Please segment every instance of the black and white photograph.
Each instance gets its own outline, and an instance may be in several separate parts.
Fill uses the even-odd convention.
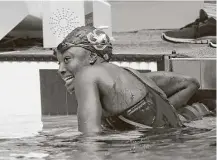
[[[216,160],[216,17],[216,0],[55,0],[18,0],[0,0],[0,7],[0,103],[0,160]]]

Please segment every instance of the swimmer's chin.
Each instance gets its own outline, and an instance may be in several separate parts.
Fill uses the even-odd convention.
[[[68,93],[73,94],[71,93],[75,92],[74,86],[73,88],[66,88],[68,92]]]
[[[68,90],[69,94],[71,94],[75,92],[75,90],[74,89],[69,91]]]
[[[67,79],[69,80],[65,81],[65,86],[68,92],[71,93],[75,91],[73,83],[74,82],[74,78],[70,78],[72,79]]]

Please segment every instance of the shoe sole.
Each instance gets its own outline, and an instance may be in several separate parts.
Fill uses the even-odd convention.
[[[209,42],[209,46],[215,48],[217,47],[217,45],[215,43]]]
[[[167,36],[163,33],[162,34],[162,39],[172,42],[179,43],[185,43],[200,44],[207,44],[209,43],[211,39],[215,38],[217,36],[211,36],[203,37],[196,39],[188,39],[174,38]]]

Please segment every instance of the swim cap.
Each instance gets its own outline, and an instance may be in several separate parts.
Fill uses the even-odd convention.
[[[72,47],[81,47],[95,53],[99,56],[103,58],[104,60],[109,61],[112,55],[112,45],[108,36],[104,31],[94,28],[96,27],[88,26],[83,26],[81,27],[75,28],[72,32],[68,34],[66,38],[57,46],[56,51],[63,53],[67,50]]]

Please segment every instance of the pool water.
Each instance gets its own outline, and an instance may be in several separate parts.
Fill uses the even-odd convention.
[[[43,130],[37,135],[32,137],[9,139],[0,139],[0,160],[27,160],[31,159],[38,160],[111,160],[154,160],[168,160],[172,159],[181,160],[189,159],[194,160],[216,160],[216,117],[207,117],[202,120],[192,122],[186,125],[190,126],[182,129],[155,129],[121,132],[112,132],[90,137],[83,137],[77,130],[77,120],[76,116],[45,116],[42,118],[43,124]]]

